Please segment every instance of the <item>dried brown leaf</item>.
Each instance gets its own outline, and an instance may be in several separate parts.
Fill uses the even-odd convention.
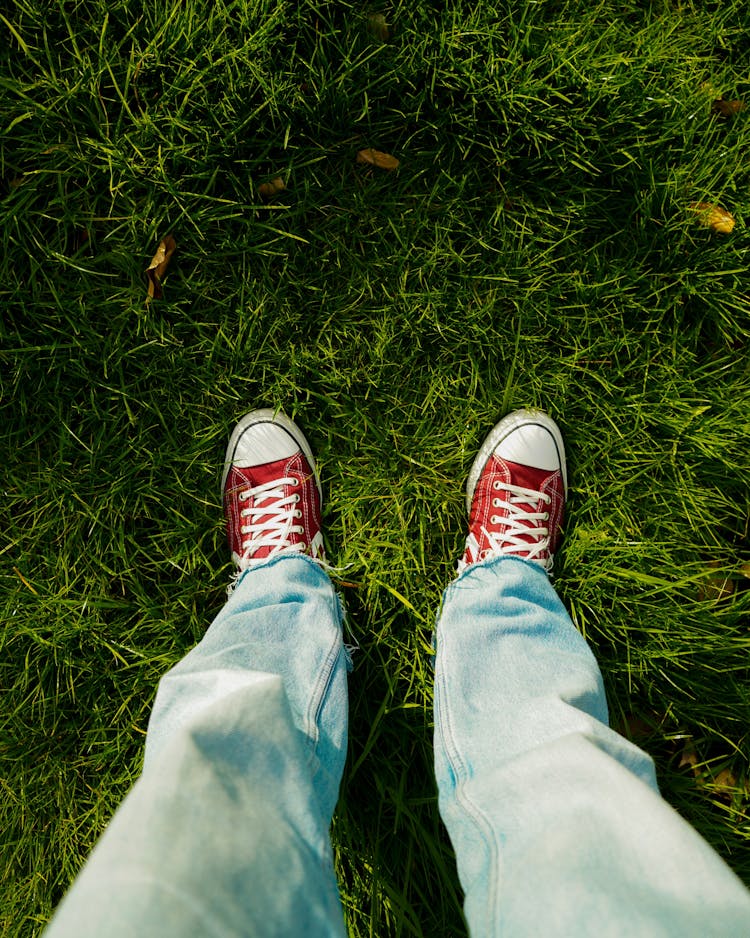
[[[161,240],[155,254],[146,270],[146,274],[148,281],[148,298],[162,299],[163,294],[161,283],[176,247],[176,242],[171,233]]]
[[[735,592],[736,584],[734,580],[719,571],[722,565],[719,561],[711,561],[708,565],[712,571],[701,583],[698,590],[698,599],[701,601],[712,600],[717,602],[728,598]]]
[[[713,113],[723,117],[732,117],[746,109],[745,103],[740,100],[725,100],[723,98],[715,100],[712,104],[711,109]]]
[[[710,789],[713,795],[726,804],[731,805],[738,793],[738,781],[731,769],[725,768],[719,772],[710,779]]]
[[[717,772],[712,771],[699,756],[691,737],[687,737],[680,755],[679,768],[688,770],[695,779],[696,788],[725,802],[731,804],[738,793],[742,795],[750,794],[750,789],[747,780],[738,780],[730,768],[725,768]]]
[[[658,717],[654,714],[654,722],[651,722],[647,719],[637,714],[626,714],[616,728],[619,733],[632,741],[637,741],[645,739],[654,735],[655,731],[655,725],[659,723]]]
[[[383,42],[387,42],[390,37],[390,32],[384,14],[374,13],[368,16],[368,29],[373,37]]]
[[[697,752],[691,740],[687,739],[682,752],[678,768],[688,767],[692,770],[695,776],[699,777],[701,773],[698,768],[699,760]]]
[[[735,219],[731,213],[719,206],[705,202],[693,202],[688,205],[690,210],[696,214],[696,222],[702,226],[707,227],[716,232],[728,234],[732,231],[735,225]]]
[[[737,786],[737,779],[733,772],[729,769],[725,768],[714,776],[713,781],[713,785],[718,789],[726,791],[730,790],[733,791]]]
[[[371,148],[367,148],[358,152],[357,157],[357,162],[364,164],[369,164],[388,171],[392,171],[398,168],[400,161],[391,155]]]
[[[267,200],[273,198],[273,197],[286,189],[285,183],[281,177],[277,177],[272,180],[261,184],[258,188],[258,192],[261,197]]]

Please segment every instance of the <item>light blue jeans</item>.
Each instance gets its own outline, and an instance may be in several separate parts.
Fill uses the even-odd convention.
[[[446,591],[438,621],[435,672],[435,757],[440,809],[456,851],[472,936],[729,935],[750,935],[750,894],[717,855],[658,795],[651,758],[609,729],[600,671],[541,568],[507,556],[468,568]],[[247,572],[199,645],[161,680],[149,727],[143,773],[120,807],[49,926],[46,938],[153,938],[224,936],[330,936],[346,934],[328,834],[345,759],[347,726],[347,655],[342,639],[342,609],[325,570],[304,556],[284,555]]]

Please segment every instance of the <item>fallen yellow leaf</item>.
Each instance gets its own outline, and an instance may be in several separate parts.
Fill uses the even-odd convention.
[[[146,271],[148,282],[148,298],[161,299],[163,294],[161,282],[176,247],[175,238],[170,234],[160,241],[157,250]]]
[[[714,231],[720,233],[730,233],[733,229],[735,225],[735,219],[731,213],[719,206],[705,202],[693,202],[688,205],[690,210],[696,213],[696,219],[697,223]]]
[[[368,17],[368,24],[369,30],[373,37],[383,42],[388,41],[390,33],[384,14],[370,14]]]
[[[372,165],[388,171],[392,171],[398,168],[400,161],[391,155],[371,148],[367,148],[358,152],[357,157],[357,162]]]
[[[269,199],[281,192],[285,190],[286,187],[282,177],[277,177],[269,182],[262,183],[258,188],[258,193],[265,199]]]
[[[714,101],[711,108],[712,112],[724,117],[730,117],[734,116],[740,112],[745,110],[746,106],[744,102],[740,100],[731,100],[727,101],[722,98]]]

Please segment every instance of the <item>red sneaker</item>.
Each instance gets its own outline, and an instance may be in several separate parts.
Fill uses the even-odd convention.
[[[321,487],[311,450],[302,432],[287,416],[270,409],[259,409],[246,414],[235,427],[228,445],[222,482],[223,499],[230,550],[239,572],[282,552],[304,552],[317,559],[325,560],[321,526]]]
[[[469,531],[464,554],[458,565],[459,574],[469,565],[499,555],[518,556],[538,564],[550,575],[552,571],[554,554],[559,544],[567,486],[565,451],[560,431],[552,419],[542,412],[521,410],[510,414],[498,423],[486,438],[473,464],[467,483],[467,508],[469,515]]]

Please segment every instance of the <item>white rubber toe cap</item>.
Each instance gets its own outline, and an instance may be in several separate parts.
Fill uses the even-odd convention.
[[[223,492],[230,465],[240,468],[249,468],[289,458],[301,450],[313,471],[319,492],[320,484],[312,451],[305,437],[295,423],[283,413],[269,408],[255,410],[245,415],[238,423],[232,432],[226,454],[221,486]]]
[[[232,460],[235,466],[242,468],[247,468],[272,462],[291,457],[301,448],[295,439],[278,423],[258,422],[243,431],[237,440]]]
[[[483,443],[470,471],[467,483],[467,511],[471,511],[471,503],[476,485],[487,462],[494,453],[505,460],[551,472],[561,470],[564,490],[567,495],[567,472],[565,452],[561,433],[555,422],[545,412],[529,410],[518,410],[504,417],[492,430]]]
[[[560,470],[561,464],[560,452],[554,437],[547,426],[537,422],[533,423],[525,423],[513,429],[499,444],[494,451],[499,457],[517,463],[548,471]]]

